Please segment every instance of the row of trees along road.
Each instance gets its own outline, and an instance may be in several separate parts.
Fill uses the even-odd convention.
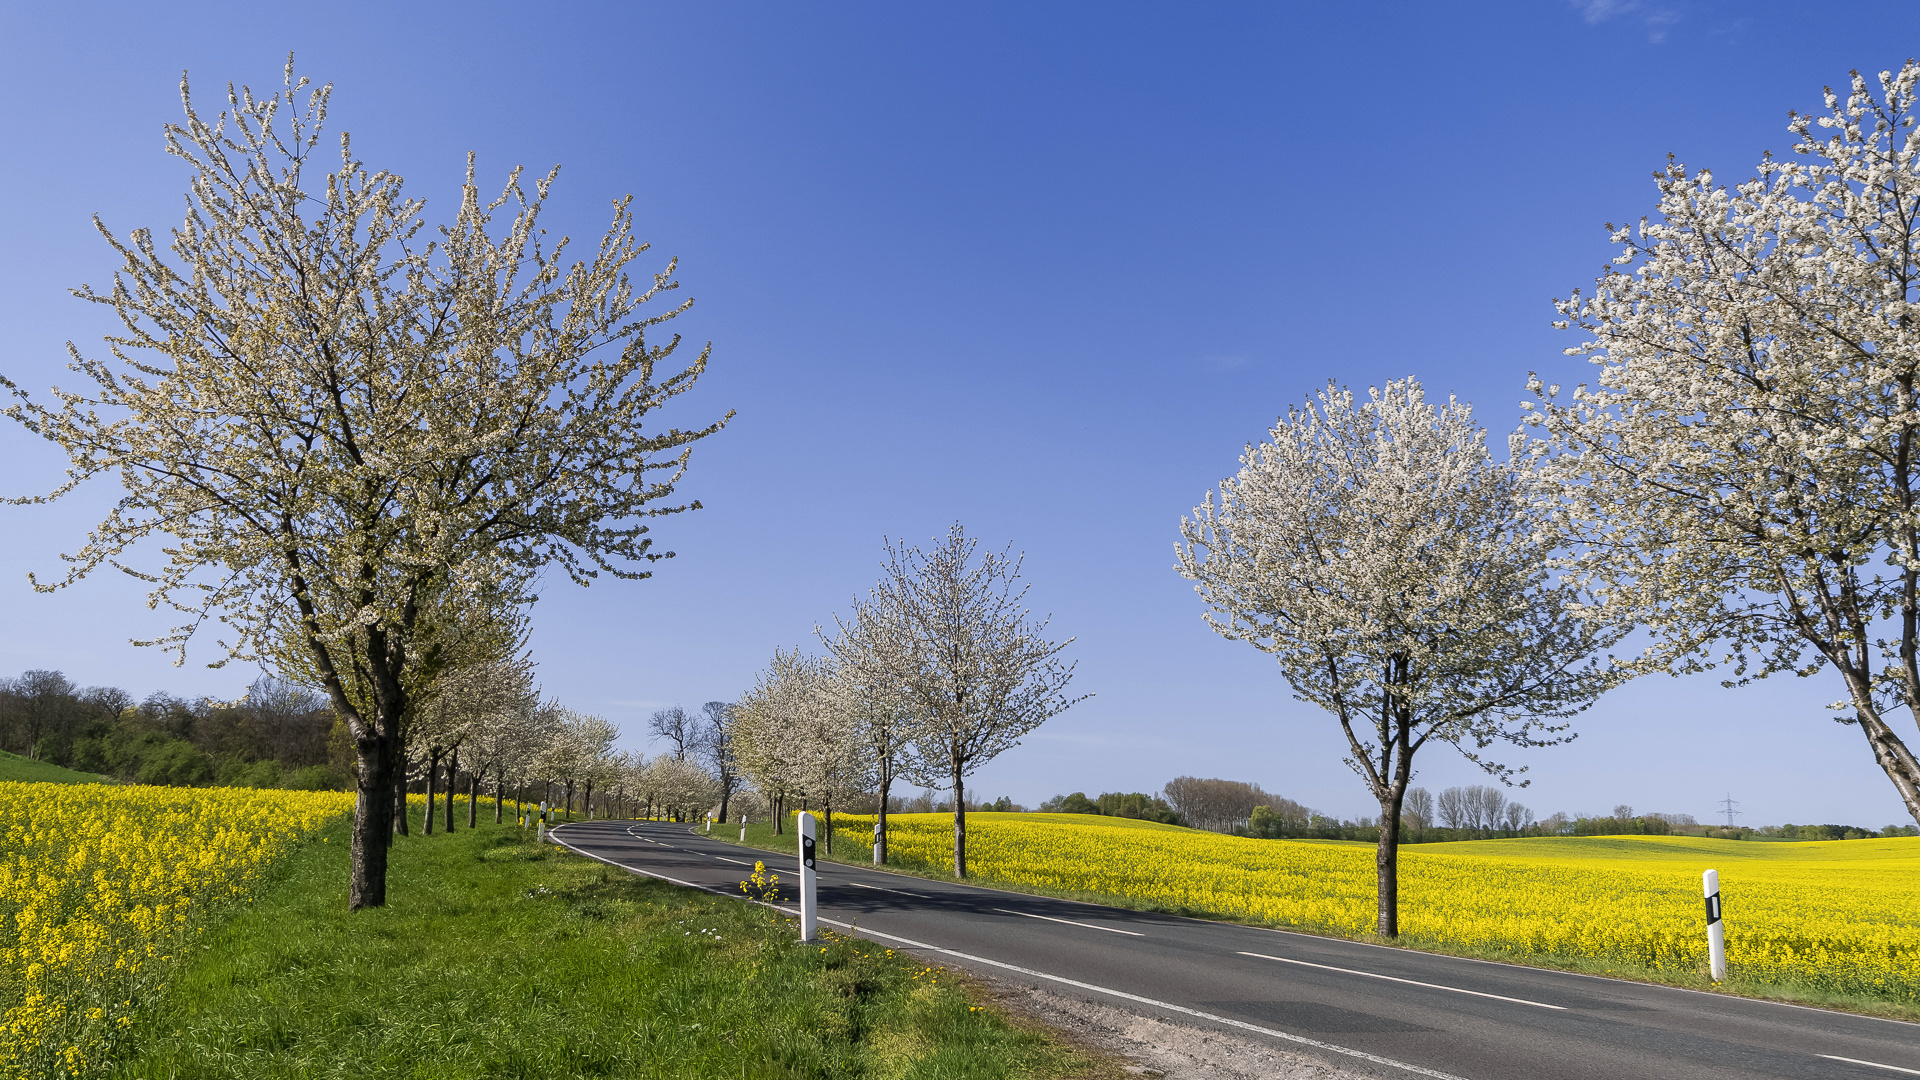
[[[262,97],[229,86],[226,111],[211,121],[200,114],[183,78],[184,122],[166,127],[166,146],[188,172],[188,216],[164,244],[144,227],[121,235],[96,222],[121,261],[109,291],[76,290],[120,318],[105,360],[71,352],[87,391],[55,390],[47,406],[14,384],[8,415],[69,453],[67,481],[31,502],[62,497],[98,476],[118,476],[125,492],[55,580],[34,585],[58,590],[103,567],[126,569],[151,584],[151,601],[182,613],[182,626],[154,642],[180,654],[203,627],[217,627],[221,660],[261,660],[321,689],[348,727],[358,761],[348,905],[356,909],[385,903],[387,850],[404,741],[451,672],[508,659],[516,615],[542,566],[584,585],[600,574],[639,579],[656,559],[644,519],[698,507],[671,501],[693,444],[727,422],[650,429],[656,411],[693,387],[709,360],[706,349],[677,369],[678,336],[650,345],[646,337],[688,306],[646,307],[676,290],[672,263],[633,282],[627,269],[646,248],[634,238],[630,198],[614,202],[609,228],[581,261],[567,262],[567,239],[549,245],[539,221],[558,168],[526,184],[516,168],[495,197],[482,195],[470,156],[457,210],[437,232],[427,231],[424,202],[404,195],[400,176],[363,165],[342,133],[331,169],[321,145],[330,89],[295,77],[289,59],[284,87]],[[163,537],[156,562],[133,566],[133,549]]]
[[[1058,658],[1071,639],[1055,643],[1046,637],[1047,619],[1033,619],[1025,606],[1019,559],[1006,551],[982,553],[957,522],[929,552],[889,541],[881,580],[830,633],[818,629],[823,655],[779,649],[734,710],[732,745],[740,774],[760,788],[779,828],[791,799],[817,801],[828,815],[830,846],[832,809],[856,793],[878,792],[877,856],[885,862],[888,796],[895,779],[951,788],[954,811],[953,865],[956,876],[966,876],[966,776],[1043,723],[1083,699],[1066,696],[1074,667]]]
[[[571,818],[577,804],[589,816],[665,815],[682,821],[712,804],[717,784],[698,764],[667,755],[651,759],[613,749],[619,729],[606,719],[540,700],[532,685],[530,666],[521,661],[490,664],[482,671],[463,671],[445,679],[408,734],[406,779],[425,787],[431,809],[445,792],[444,814],[430,809],[423,824],[427,833],[455,828],[454,795],[464,770],[470,828],[485,793],[494,798],[494,822],[502,821],[504,798],[548,802]],[[405,814],[396,812],[394,831],[406,831]]]
[[[1566,741],[1566,720],[1623,678],[1728,668],[1727,684],[1833,668],[1844,690],[1835,719],[1858,728],[1906,807],[1920,822],[1920,764],[1887,718],[1898,707],[1920,717],[1920,259],[1920,132],[1914,110],[1920,66],[1912,62],[1872,83],[1856,72],[1845,95],[1828,90],[1819,115],[1791,115],[1792,159],[1763,158],[1754,178],[1730,188],[1672,161],[1659,175],[1657,217],[1610,230],[1620,252],[1589,293],[1557,302],[1561,326],[1587,335],[1567,353],[1589,357],[1597,378],[1566,393],[1532,375],[1528,423],[1539,439],[1511,438],[1509,461],[1494,461],[1465,404],[1430,405],[1416,380],[1395,381],[1363,402],[1335,386],[1284,418],[1183,524],[1178,568],[1194,582],[1217,632],[1271,652],[1297,696],[1332,713],[1380,810],[1378,932],[1397,933],[1395,845],[1414,755],[1431,740],[1451,744],[1504,781],[1514,772],[1483,754],[1492,745],[1538,746]],[[1649,642],[1637,656],[1597,659],[1636,626]]]

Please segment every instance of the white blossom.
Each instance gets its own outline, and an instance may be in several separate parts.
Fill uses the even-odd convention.
[[[1091,695],[1065,696],[1075,667],[1059,657],[1072,638],[1055,643],[1046,637],[1048,619],[1033,619],[1024,604],[1026,586],[1018,584],[1022,560],[1003,551],[976,556],[977,543],[955,522],[944,541],[928,552],[891,542],[882,578],[866,602],[868,661],[876,666],[860,680],[890,687],[886,706],[911,712],[911,753],[904,763],[916,782],[949,785],[954,797],[954,873],[966,876],[965,777],[1048,720]]]
[[[1620,634],[1579,617],[1576,592],[1551,580],[1546,566],[1553,544],[1528,513],[1526,462],[1495,462],[1467,405],[1454,400],[1434,408],[1417,382],[1406,378],[1357,402],[1351,392],[1329,385],[1317,405],[1291,411],[1271,429],[1269,441],[1246,449],[1237,475],[1223,480],[1183,524],[1178,566],[1207,605],[1206,621],[1223,637],[1250,642],[1273,656],[1297,697],[1333,714],[1348,742],[1349,764],[1366,782],[1381,807],[1378,932],[1397,934],[1397,830],[1415,753],[1431,740],[1448,743],[1482,767],[1504,778],[1514,771],[1481,755],[1496,742],[1538,747],[1567,740],[1565,721],[1613,682],[1614,671],[1591,658]]]
[[[1857,725],[1908,809],[1920,821],[1920,764],[1886,718],[1898,707],[1920,716],[1920,472],[1916,472],[1920,335],[1913,318],[1920,291],[1920,132],[1913,113],[1920,67],[1912,62],[1873,81],[1856,73],[1845,97],[1828,90],[1821,115],[1792,115],[1793,158],[1762,160],[1755,177],[1730,187],[1672,161],[1658,177],[1657,216],[1612,231],[1621,252],[1591,291],[1557,303],[1564,321],[1589,335],[1568,353],[1590,358],[1596,378],[1563,396],[1534,377],[1533,417],[1553,453],[1544,471],[1560,483],[1549,506],[1573,544],[1567,563],[1610,610],[1642,621],[1652,641],[1639,666],[1679,673],[1726,667],[1729,685],[1782,672],[1805,676],[1831,665],[1845,688],[1841,722]]]
[[[121,260],[110,289],[76,294],[112,308],[122,323],[105,360],[71,353],[87,390],[54,389],[49,407],[18,388],[7,414],[68,452],[68,479],[38,502],[99,476],[118,477],[125,493],[46,589],[64,586],[105,565],[127,570],[151,585],[149,601],[184,613],[186,622],[159,641],[181,652],[204,623],[219,624],[225,657],[256,657],[290,626],[355,739],[361,761],[350,906],[383,904],[390,782],[423,615],[430,602],[473,608],[504,578],[554,564],[580,584],[600,573],[642,578],[653,553],[644,520],[699,504],[663,505],[686,466],[691,443],[726,421],[686,429],[649,427],[656,410],[692,387],[708,362],[705,350],[675,372],[677,336],[651,345],[645,335],[686,310],[686,303],[645,315],[641,307],[674,291],[673,264],[634,283],[626,268],[641,254],[628,198],[613,203],[610,227],[581,262],[566,262],[567,239],[549,244],[539,220],[557,169],[525,185],[517,168],[494,199],[481,196],[470,156],[458,210],[436,236],[397,175],[364,166],[342,134],[336,166],[323,173],[318,151],[330,88],[294,79],[290,60],[284,89],[263,98],[229,87],[227,112],[210,122],[197,111],[183,79],[184,123],[167,128],[167,147],[191,172],[187,217],[163,244],[147,228],[120,235],[95,222]],[[140,565],[135,548],[163,538],[155,565]],[[372,692],[370,710],[346,684],[358,676]]]

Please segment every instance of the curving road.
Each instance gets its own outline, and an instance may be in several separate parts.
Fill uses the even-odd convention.
[[[1362,1075],[1468,1080],[1710,1080],[1879,1080],[1920,1075],[1920,1025],[1651,985],[1456,958],[1271,930],[1170,917],[917,878],[821,861],[818,874],[821,922],[891,945],[905,946],[947,964],[1068,996],[1266,1040]],[[738,884],[762,857],[789,882],[797,881],[796,858],[783,859],[675,824],[598,821],[559,826],[554,840],[580,853],[639,873],[740,898]]]

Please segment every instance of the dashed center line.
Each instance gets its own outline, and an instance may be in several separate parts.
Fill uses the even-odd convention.
[[[1405,984],[1527,1005],[1559,1011],[1567,1011],[1566,1007],[1501,995],[1469,990],[1461,988],[1384,975],[1355,969],[1350,969],[1263,954],[1241,951],[1240,955],[1348,974],[1362,976]]]
[[[715,858],[742,866],[751,866],[752,864],[738,860],[723,856],[717,856],[716,854]]]
[[[851,885],[876,891],[880,891],[918,898],[925,898],[920,894],[894,889],[881,887],[855,881],[851,881],[844,883]]]
[[[1008,909],[993,908],[993,910],[1004,913],[1020,915],[1037,919],[1130,936],[1146,936],[1141,933],[1093,924],[1040,915]]]

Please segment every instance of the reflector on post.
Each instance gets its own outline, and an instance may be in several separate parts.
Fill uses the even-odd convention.
[[[1724,936],[1724,928],[1722,920],[1720,887],[1716,870],[1709,869],[1703,873],[1703,890],[1707,920],[1707,929],[1711,978],[1717,982],[1724,980],[1726,970]]]
[[[816,925],[815,818],[811,813],[803,812],[798,815],[800,869],[801,940],[813,941],[816,934]]]

